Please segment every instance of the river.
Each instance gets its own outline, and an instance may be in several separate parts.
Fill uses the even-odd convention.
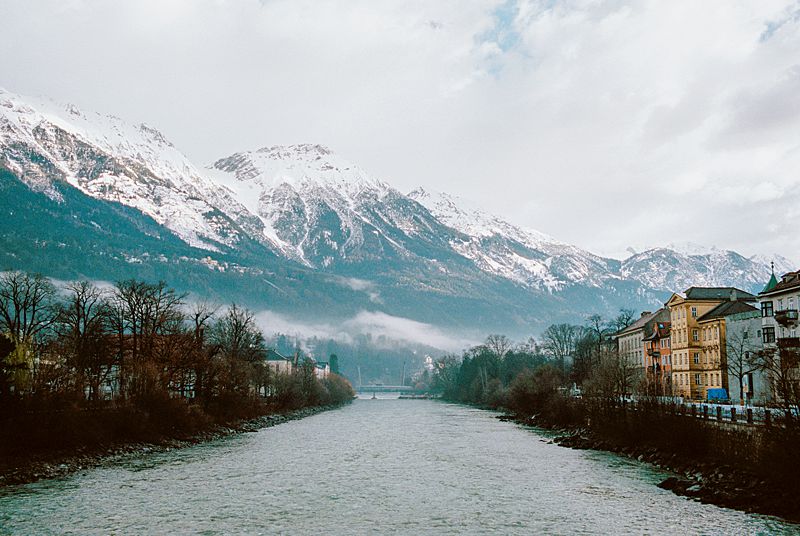
[[[0,489],[0,534],[351,534],[775,534],[800,532],[800,527],[774,518],[752,515],[698,503],[655,487],[668,474],[647,465],[607,453],[572,450],[547,443],[546,435],[495,419],[493,413],[433,400],[356,400],[352,405],[297,421],[188,448],[130,458],[122,463],[90,469],[66,478]]]

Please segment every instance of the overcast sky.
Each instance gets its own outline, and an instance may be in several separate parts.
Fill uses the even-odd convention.
[[[0,2],[0,86],[23,95],[41,95],[158,127],[199,165],[237,151],[305,141],[324,144],[405,192],[419,185],[458,194],[510,219],[602,254],[624,256],[626,248],[688,241],[734,249],[746,254],[776,252],[800,260],[800,3],[786,0],[710,1],[548,1],[218,0],[153,1],[7,0]]]

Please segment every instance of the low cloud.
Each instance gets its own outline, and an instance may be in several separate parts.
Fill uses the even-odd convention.
[[[279,333],[306,338],[314,337],[337,340],[346,343],[352,343],[359,335],[370,335],[377,343],[382,338],[389,342],[405,342],[421,344],[448,351],[458,351],[470,345],[473,341],[446,333],[436,326],[376,311],[361,311],[354,316],[341,322],[316,322],[297,319],[271,311],[265,310],[256,314],[256,320],[265,335]]]
[[[356,292],[363,292],[367,295],[371,302],[378,304],[382,304],[383,303],[376,285],[371,281],[349,277],[337,277],[334,281]]]

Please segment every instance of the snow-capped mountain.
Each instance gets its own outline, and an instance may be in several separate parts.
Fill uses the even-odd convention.
[[[365,262],[406,261],[428,264],[439,256],[451,256],[450,243],[456,233],[437,219],[424,207],[385,183],[371,177],[362,169],[319,145],[294,145],[263,148],[255,151],[238,153],[216,161],[210,167],[210,175],[230,189],[241,203],[259,216],[284,254],[314,268],[329,270]]]
[[[537,231],[518,227],[498,217],[486,213],[453,195],[419,188],[409,193],[409,197],[426,206],[438,220],[462,233],[450,243],[457,252],[473,261],[482,270],[509,279],[525,286],[548,291],[558,291],[570,284],[580,284],[598,287],[616,276],[618,262],[600,257]]]
[[[757,259],[749,259],[735,252],[693,245],[691,248],[681,247],[675,250],[669,247],[655,248],[633,255],[623,261],[620,274],[624,278],[635,280],[650,288],[683,290],[691,286],[734,286],[753,291],[761,289],[770,276],[770,268],[768,263]]]
[[[201,168],[194,165],[156,129],[38,99],[23,98],[0,89],[0,188],[9,193],[5,199],[8,247],[3,262],[25,270],[42,255],[22,255],[27,241],[34,241],[60,260],[58,276],[118,277],[90,272],[94,263],[116,258],[115,270],[141,262],[142,274],[186,281],[187,290],[215,288],[239,294],[254,305],[318,311],[320,306],[352,313],[367,307],[418,320],[470,326],[525,329],[558,319],[576,322],[587,310],[612,313],[620,307],[647,308],[659,305],[667,293],[695,285],[732,285],[758,291],[769,277],[769,262],[776,261],[776,271],[795,269],[787,259],[746,258],[734,252],[683,245],[646,250],[622,261],[606,258],[486,213],[455,196],[419,188],[406,195],[321,145],[273,146],[234,154]],[[86,256],[75,236],[94,230],[81,225],[83,217],[103,233],[104,250],[71,265],[70,246]],[[65,229],[40,234],[30,222],[15,235],[13,225],[23,212],[56,218]],[[114,243],[122,238],[142,243],[136,251],[114,256]],[[205,270],[219,274],[234,265],[238,276],[205,275]],[[172,274],[168,270],[183,270],[188,262],[203,269]],[[114,208],[119,204],[139,212],[140,217]],[[169,258],[157,244],[169,245]],[[147,260],[162,259],[157,269]],[[170,232],[179,243],[163,238]]]
[[[59,105],[45,99],[22,98],[0,88],[0,165],[13,173],[30,187],[55,199],[60,195],[54,184],[60,180],[93,197],[116,202],[138,209],[167,227],[189,244],[213,250],[220,244],[233,245],[245,238],[263,236],[260,221],[226,191],[207,179],[157,130],[144,124],[130,125],[116,117],[83,112],[73,105]]]

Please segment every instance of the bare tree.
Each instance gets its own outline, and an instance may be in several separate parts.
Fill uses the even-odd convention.
[[[564,323],[551,325],[547,328],[543,334],[543,344],[545,351],[553,357],[559,363],[559,369],[563,374],[565,360],[573,355],[577,341],[582,330],[579,326]]]
[[[104,292],[87,281],[80,281],[69,284],[66,289],[69,293],[65,302],[59,306],[56,321],[56,330],[63,353],[68,358],[67,365],[77,373],[76,386],[82,393],[85,381],[89,386],[89,400],[98,401],[101,385],[108,377],[114,364],[109,340],[107,336],[110,331],[111,309]]]
[[[789,347],[781,347],[777,348],[767,348],[758,352],[754,357],[754,364],[768,376],[774,392],[777,396],[777,400],[783,408],[787,418],[797,415],[800,410],[800,369],[800,349]]]
[[[759,346],[753,342],[755,340],[745,331],[737,331],[733,333],[729,332],[726,339],[727,367],[730,375],[737,379],[739,390],[739,399],[744,403],[744,379],[759,368],[757,354],[759,350]]]
[[[536,339],[532,336],[522,342],[518,343],[516,347],[516,351],[532,355],[537,355],[540,351],[540,345]]]
[[[254,367],[263,365],[266,354],[266,348],[263,335],[256,325],[253,313],[234,304],[228,310],[213,326],[211,337],[211,341],[217,352],[226,362],[229,375],[229,383],[234,390],[242,391],[248,387],[247,383]]]
[[[0,274],[0,330],[11,342],[14,349],[0,366],[0,375],[11,378],[9,382],[19,390],[24,390],[29,387],[34,365],[34,345],[52,325],[55,317],[53,303],[56,288],[42,275],[15,271]]]
[[[631,363],[614,348],[604,347],[598,357],[598,362],[593,368],[586,384],[589,392],[596,396],[612,400],[616,403],[621,397],[632,394],[635,388],[641,379],[638,364]]]
[[[17,346],[28,344],[44,331],[51,326],[54,320],[53,301],[55,294],[55,288],[48,280],[39,274],[31,274],[17,271],[3,273],[0,277],[0,330]]]
[[[610,323],[611,328],[616,332],[620,331],[632,324],[635,319],[635,312],[633,309],[621,308],[618,314]]]
[[[163,338],[181,333],[184,328],[185,315],[182,310],[184,295],[178,294],[163,282],[152,284],[132,279],[117,283],[112,298],[113,311],[111,315],[112,323],[118,342],[118,355],[121,371],[125,376],[123,384],[124,388],[133,393],[144,394],[156,391],[163,380],[163,360],[168,358]]]
[[[511,349],[512,345],[511,341],[504,335],[494,334],[490,334],[487,338],[484,344],[485,347],[499,359],[503,359],[510,349]]]

